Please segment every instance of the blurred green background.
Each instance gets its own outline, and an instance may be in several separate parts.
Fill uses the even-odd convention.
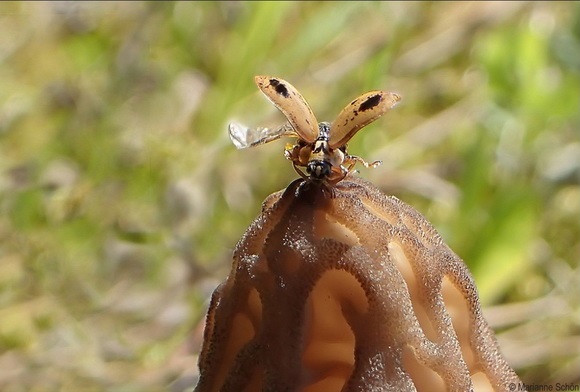
[[[297,175],[282,155],[284,140],[238,152],[228,139],[227,124],[232,118],[252,126],[275,126],[286,121],[255,88],[253,75],[264,74],[286,78],[306,97],[320,121],[331,121],[348,102],[365,91],[379,89],[401,93],[402,104],[353,138],[348,150],[369,160],[384,160],[379,169],[360,169],[360,175],[419,210],[436,226],[452,249],[466,261],[475,277],[489,322],[496,330],[504,353],[525,382],[580,382],[580,5],[576,2],[399,2],[4,2],[0,3],[0,379],[2,391],[183,391],[194,386],[204,314],[211,291],[228,274],[232,249],[269,194],[285,187]]]

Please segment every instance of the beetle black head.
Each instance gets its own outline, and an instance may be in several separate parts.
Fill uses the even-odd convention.
[[[307,163],[306,171],[312,179],[322,180],[326,178],[330,175],[331,171],[331,165],[329,162],[321,160],[312,160]]]

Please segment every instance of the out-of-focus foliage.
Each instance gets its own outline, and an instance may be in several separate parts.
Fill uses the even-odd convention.
[[[208,294],[228,272],[232,247],[259,210],[265,196],[286,186],[296,175],[282,155],[284,141],[237,152],[227,139],[226,124],[233,118],[249,125],[272,126],[285,121],[257,91],[252,76],[265,73],[289,80],[307,98],[320,120],[331,120],[348,101],[365,91],[382,88],[404,95],[401,105],[354,137],[348,151],[385,164],[359,174],[423,212],[438,228],[452,249],[468,262],[480,290],[492,324],[502,330],[498,337],[506,356],[526,382],[580,382],[580,136],[580,8],[578,3],[468,2],[177,2],[27,2],[0,4],[0,387],[5,391],[95,390],[120,391],[186,390],[195,384],[196,360]]]

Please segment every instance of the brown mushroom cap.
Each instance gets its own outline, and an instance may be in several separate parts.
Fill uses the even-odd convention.
[[[196,391],[460,391],[509,390],[509,384],[521,382],[501,354],[492,331],[483,318],[475,284],[463,261],[452,252],[429,222],[414,209],[394,197],[385,195],[367,181],[351,176],[334,187],[333,197],[316,183],[300,180],[294,182],[284,191],[273,194],[264,201],[261,214],[250,226],[236,247],[230,276],[214,292],[208,313],[203,346],[199,361],[200,378]]]

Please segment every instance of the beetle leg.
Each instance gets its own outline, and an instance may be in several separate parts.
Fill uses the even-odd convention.
[[[309,177],[299,169],[294,161],[292,161],[293,167],[296,172],[303,178],[307,180]]]
[[[366,162],[364,159],[358,156],[354,155],[349,155],[349,156],[345,158],[345,162],[349,161],[350,167],[349,165],[349,170],[352,169],[357,162],[362,164],[367,168],[375,168],[382,164],[382,161],[375,161],[371,163]]]

